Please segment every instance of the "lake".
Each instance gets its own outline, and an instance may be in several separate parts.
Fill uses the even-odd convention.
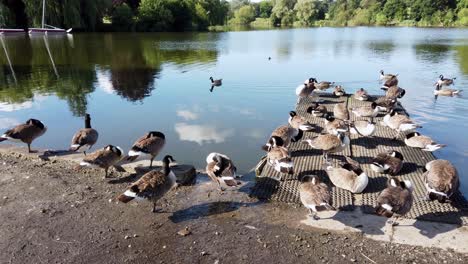
[[[436,100],[433,95],[434,83],[439,74],[456,78],[456,88],[468,90],[468,29],[378,28],[357,27],[353,28],[322,28],[210,33],[84,33],[48,38],[19,36],[2,38],[0,85],[0,129],[4,130],[33,117],[42,120],[48,128],[47,133],[32,144],[34,148],[67,149],[74,131],[84,126],[83,115],[91,113],[93,127],[99,131],[100,137],[96,148],[109,144],[119,145],[127,151],[138,137],[151,130],[162,131],[166,135],[167,145],[157,159],[169,152],[178,162],[191,164],[204,169],[206,155],[213,151],[224,153],[232,158],[241,172],[249,171],[264,153],[259,149],[275,127],[287,123],[288,115],[296,103],[295,88],[308,77],[315,77],[319,80],[335,81],[350,92],[362,87],[374,94],[381,94],[378,70],[399,74],[400,86],[408,91],[402,102],[412,117],[423,125],[421,132],[449,146],[435,153],[437,157],[450,160],[456,165],[462,179],[462,191],[468,195],[468,95],[454,98],[440,97]],[[210,92],[210,76],[223,79],[223,85]]]

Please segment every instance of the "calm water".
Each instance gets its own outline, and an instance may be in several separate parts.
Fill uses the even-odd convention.
[[[205,156],[212,151],[223,152],[232,157],[241,171],[245,172],[254,166],[263,153],[259,148],[274,128],[287,122],[288,114],[296,102],[294,91],[299,83],[311,76],[340,83],[349,91],[362,87],[379,94],[378,72],[381,68],[392,73],[399,73],[400,85],[408,91],[403,103],[413,118],[424,124],[422,132],[450,146],[436,153],[438,157],[451,160],[457,167],[462,177],[462,190],[468,194],[468,97],[434,99],[432,92],[436,77],[440,74],[457,77],[456,88],[468,90],[468,30],[457,29],[370,28],[319,28],[286,30],[214,33],[146,34],[75,34],[71,37],[28,38],[24,37],[7,37],[2,39],[14,69],[13,75],[3,49],[0,56],[2,67],[0,74],[0,129],[3,130],[33,117],[41,119],[49,128],[48,132],[34,143],[35,148],[66,149],[74,132],[83,126],[83,115],[87,112],[93,116],[93,126],[100,132],[99,147],[111,143],[128,149],[137,137],[150,130],[160,130],[166,134],[168,142],[163,152],[172,154],[178,161],[204,168]],[[209,76],[223,78],[224,84],[210,93]]]

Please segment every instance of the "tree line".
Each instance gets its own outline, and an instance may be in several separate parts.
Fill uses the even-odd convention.
[[[326,26],[364,26],[368,25],[425,26],[468,26],[468,0],[264,0],[260,2],[251,2],[247,0],[234,0],[230,1],[222,0],[46,0],[46,22],[51,25],[85,31],[188,31],[205,30],[215,26],[233,26],[237,25],[259,27]],[[0,27],[24,28],[40,26],[42,17],[42,0],[0,0]]]

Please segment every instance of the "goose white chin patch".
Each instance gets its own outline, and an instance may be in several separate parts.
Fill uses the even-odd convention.
[[[372,170],[376,172],[382,172],[384,171],[384,167],[383,167],[379,164],[380,165],[374,164],[372,164],[370,165]]]
[[[387,210],[390,211],[392,211],[393,207],[388,204],[383,204],[382,207]]]
[[[134,192],[130,190],[126,190],[124,193],[125,196],[130,197],[136,198],[137,196],[138,195]]]
[[[128,152],[128,156],[133,156],[131,157],[136,156],[141,156],[145,154],[146,153],[144,153],[140,151],[135,151],[131,150]]]
[[[391,179],[390,182],[391,186],[396,187],[397,187],[396,181],[393,179]]]
[[[80,166],[83,166],[93,168],[99,168],[99,166],[94,164],[90,164],[92,163],[82,161],[81,163],[80,161]]]

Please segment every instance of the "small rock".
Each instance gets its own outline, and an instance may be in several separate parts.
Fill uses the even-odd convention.
[[[133,246],[130,244],[129,243],[128,248],[131,248]]]
[[[177,232],[177,234],[184,237],[190,235],[191,233],[190,229],[187,227],[185,227],[185,228]]]
[[[8,196],[4,196],[3,198],[4,200],[8,199]]]
[[[111,203],[112,201],[112,199],[109,199],[108,202]]]
[[[124,238],[125,239],[129,239],[130,238],[127,234]]]
[[[219,232],[215,232],[215,235],[219,235]]]
[[[135,238],[139,236],[136,234],[133,235],[134,239]]]
[[[208,253],[204,251],[203,250],[200,254],[201,256],[205,256],[209,254]]]
[[[356,259],[350,259],[351,262],[356,262]]]
[[[217,258],[214,263],[215,264],[219,264],[219,260]]]
[[[165,245],[161,248],[166,249],[166,245]]]

